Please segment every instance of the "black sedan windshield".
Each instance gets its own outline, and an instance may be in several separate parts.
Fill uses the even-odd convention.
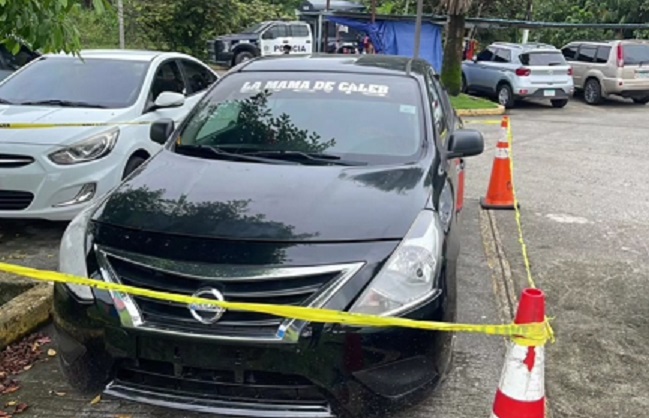
[[[423,120],[420,91],[416,81],[408,77],[359,74],[321,73],[272,73],[253,72],[233,74],[225,77],[201,103],[181,133],[175,148],[177,152],[189,148],[212,148],[224,152],[256,155],[276,159],[282,155],[295,157],[299,152],[304,162],[305,154],[320,160],[338,157],[342,165],[344,160],[360,162],[365,164],[411,162],[421,149],[423,137]]]
[[[90,107],[122,108],[134,105],[141,90],[141,86],[149,66],[148,62],[131,60],[80,58],[63,56],[42,58],[22,70],[0,86],[0,99],[13,104],[35,104],[52,105],[69,103],[83,105]]]

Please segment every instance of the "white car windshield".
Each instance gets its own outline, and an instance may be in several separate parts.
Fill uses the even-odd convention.
[[[419,87],[416,81],[408,77],[359,74],[315,73],[260,73],[233,74],[223,79],[198,107],[181,133],[180,145],[215,147],[233,152],[251,153],[267,151],[282,152],[325,153],[370,164],[409,162],[420,152],[424,136],[424,122]]]
[[[129,107],[136,102],[150,63],[146,61],[88,58],[82,59],[74,57],[44,57],[21,70],[0,86],[0,100],[4,103],[22,105],[44,105],[78,107],[117,108]]]

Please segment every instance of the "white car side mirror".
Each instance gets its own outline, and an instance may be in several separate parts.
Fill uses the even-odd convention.
[[[185,96],[181,93],[165,91],[159,94],[154,103],[155,108],[165,108],[180,107],[184,105],[185,101]]]

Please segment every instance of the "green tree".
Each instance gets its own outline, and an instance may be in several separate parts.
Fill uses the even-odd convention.
[[[448,15],[448,24],[446,30],[446,39],[444,47],[444,58],[442,68],[441,80],[451,95],[456,96],[461,92],[461,68],[463,56],[465,29],[465,16],[471,8],[472,0],[442,0],[441,4]]]
[[[74,13],[81,7],[79,1],[65,0],[0,0],[0,20],[2,24],[0,42],[5,43],[10,52],[19,53],[21,42],[26,43],[33,49],[45,52],[77,52],[80,48],[80,35],[73,18]],[[106,0],[93,0],[93,4],[96,11],[100,12],[104,10]]]

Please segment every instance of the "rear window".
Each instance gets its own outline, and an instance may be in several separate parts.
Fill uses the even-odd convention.
[[[649,45],[632,45],[627,44],[623,45],[624,51],[624,62],[626,65],[630,65],[649,64]]]
[[[413,161],[420,151],[424,133],[420,89],[415,80],[406,77],[329,73],[257,73],[234,73],[224,78],[198,106],[180,135],[181,145],[203,145],[241,150],[269,150],[335,154],[343,158],[352,159],[369,164]]]
[[[566,63],[565,59],[563,55],[559,50],[555,52],[533,52],[521,54],[520,57],[521,63],[526,66],[545,66],[562,65]]]

